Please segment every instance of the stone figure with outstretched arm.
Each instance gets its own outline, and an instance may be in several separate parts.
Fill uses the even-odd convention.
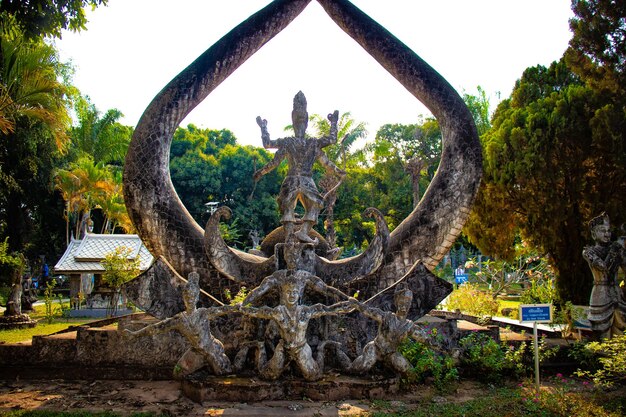
[[[307,331],[310,320],[324,316],[331,315],[346,314],[353,310],[357,303],[354,299],[337,303],[329,306],[318,304],[310,306],[299,304],[306,284],[292,274],[279,279],[280,291],[280,304],[275,307],[261,306],[263,307],[239,306],[240,311],[247,316],[271,320],[276,324],[280,335],[280,340],[276,346],[272,357],[268,362],[264,344],[259,342],[256,360],[259,373],[263,379],[275,380],[280,376],[288,363],[292,361],[297,365],[304,378],[309,381],[317,380],[321,377],[323,369],[313,357],[311,348],[307,342]]]
[[[378,333],[374,339],[365,345],[362,354],[354,360],[348,370],[356,374],[363,374],[369,371],[377,362],[381,361],[403,375],[408,372],[411,367],[410,363],[398,352],[398,348],[404,339],[409,337],[419,341],[425,341],[422,329],[412,321],[406,318],[413,298],[413,292],[402,286],[398,286],[395,292],[394,297],[397,312],[384,311],[377,308],[368,306],[364,303],[358,303],[357,308],[362,314],[378,323]]]
[[[199,274],[190,272],[187,283],[182,292],[186,310],[171,317],[133,332],[125,330],[126,334],[135,337],[148,336],[171,331],[177,331],[187,339],[191,346],[179,360],[174,369],[174,377],[179,379],[198,370],[207,364],[215,375],[223,375],[231,372],[231,363],[224,350],[222,342],[213,336],[210,329],[210,322],[212,318],[236,312],[235,308],[231,306],[225,306],[206,308],[196,308],[199,296]]]
[[[300,91],[294,98],[294,104],[292,113],[293,129],[296,136],[271,140],[267,127],[267,121],[258,116],[257,122],[261,129],[263,146],[267,149],[277,149],[273,160],[253,174],[256,181],[274,169],[286,158],[288,163],[288,172],[281,186],[278,201],[281,216],[281,222],[285,229],[287,241],[294,238],[302,242],[317,243],[309,234],[318,217],[319,213],[323,206],[323,197],[319,192],[312,177],[312,171],[315,161],[319,161],[326,171],[343,178],[346,172],[336,166],[323,152],[323,148],[337,142],[337,134],[338,110],[327,116],[330,123],[330,135],[320,138],[307,138],[305,134],[308,122],[307,104],[304,94]],[[294,230],[296,221],[295,208],[299,200],[305,210],[302,220],[302,225],[298,232]]]

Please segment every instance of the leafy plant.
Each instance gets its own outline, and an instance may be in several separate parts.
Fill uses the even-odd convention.
[[[105,270],[102,276],[103,282],[108,285],[113,289],[113,294],[109,301],[109,305],[108,312],[110,316],[114,316],[116,312],[119,301],[120,293],[123,284],[136,277],[139,273],[140,261],[138,257],[131,258],[132,251],[129,247],[121,246],[105,256],[101,262]]]
[[[45,317],[48,324],[52,324],[53,320],[58,317],[58,313],[54,307],[54,288],[56,285],[56,280],[49,280],[46,285],[44,292]]]
[[[230,305],[236,305],[242,303],[243,301],[246,297],[248,293],[247,287],[243,286],[238,290],[238,291],[236,295],[233,297],[229,289],[225,289],[224,292],[226,300],[228,301]]]
[[[575,321],[583,317],[584,317],[584,311],[582,308],[574,306],[571,301],[567,301],[558,308],[555,315],[554,322],[566,325],[562,331],[562,336],[566,339],[572,335],[574,331]]]
[[[412,367],[403,382],[408,384],[413,383],[420,383],[425,381],[429,377],[433,377],[433,384],[437,389],[441,391],[449,387],[450,383],[458,380],[458,371],[454,364],[453,359],[436,351],[425,343],[407,339],[401,345],[399,349],[400,353],[408,360]]]
[[[529,279],[530,287],[523,292],[520,301],[524,304],[531,304],[552,303],[558,300],[558,295],[555,283],[555,279],[553,275],[537,274]]]
[[[466,283],[462,285],[449,296],[447,303],[447,308],[453,311],[457,309],[464,313],[479,316],[492,316],[496,314],[498,310],[498,302],[487,292],[480,290],[477,284],[470,283]]]
[[[487,334],[474,332],[460,340],[459,344],[462,349],[461,362],[466,368],[472,369],[474,374],[488,381],[497,381],[507,374],[514,374],[518,376],[525,376],[533,369],[534,359],[533,349],[529,341],[522,342],[518,345],[508,344],[504,341],[499,344]],[[538,344],[539,359],[540,363],[555,355],[558,350],[558,346],[548,347],[544,336]]]
[[[626,335],[621,335],[599,342],[591,342],[586,345],[585,349],[596,357],[601,367],[595,370],[577,370],[576,375],[590,379],[599,386],[604,387],[611,387],[618,383],[622,383],[626,382]]]
[[[505,368],[505,353],[497,342],[491,337],[483,333],[474,332],[459,341],[459,345],[462,349],[461,362],[466,368],[471,368],[478,377],[490,381],[494,381],[501,378],[503,369]]]

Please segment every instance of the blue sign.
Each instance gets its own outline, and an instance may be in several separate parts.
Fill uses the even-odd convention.
[[[468,274],[458,274],[460,275],[455,275],[455,281],[458,285],[466,283],[468,280]]]
[[[526,305],[520,305],[519,309],[520,313],[519,315],[520,319],[520,322],[530,322],[547,323],[552,322],[552,304],[528,304]]]

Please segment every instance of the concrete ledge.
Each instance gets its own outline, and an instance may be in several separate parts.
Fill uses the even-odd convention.
[[[230,377],[216,377],[201,371],[187,377],[182,383],[182,393],[195,402],[214,401],[247,402],[273,400],[301,400],[305,398],[315,401],[335,401],[353,398],[382,399],[392,399],[396,397],[400,389],[399,378],[379,379],[373,379],[344,376],[329,376],[316,382],[308,382],[296,379],[292,380],[266,381],[258,380],[258,378]]]

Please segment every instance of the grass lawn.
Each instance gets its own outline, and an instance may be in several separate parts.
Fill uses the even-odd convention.
[[[427,402],[416,404],[399,405],[386,401],[374,402],[375,408],[368,416],[375,417],[467,417],[471,416],[490,417],[585,417],[591,416],[602,417],[618,417],[623,416],[626,409],[626,400],[622,394],[608,395],[600,391],[586,390],[560,385],[544,386],[539,394],[535,394],[534,389],[521,384],[518,388],[484,387],[484,394],[464,402],[438,401],[434,398]]]
[[[0,343],[16,343],[31,340],[34,335],[45,335],[54,333],[65,329],[71,326],[75,326],[84,324],[94,320],[92,319],[84,319],[74,318],[68,319],[59,317],[55,317],[50,325],[45,318],[45,305],[36,305],[34,311],[28,315],[38,323],[35,327],[30,328],[7,330],[0,330]],[[55,313],[60,316],[60,307],[54,304]]]

